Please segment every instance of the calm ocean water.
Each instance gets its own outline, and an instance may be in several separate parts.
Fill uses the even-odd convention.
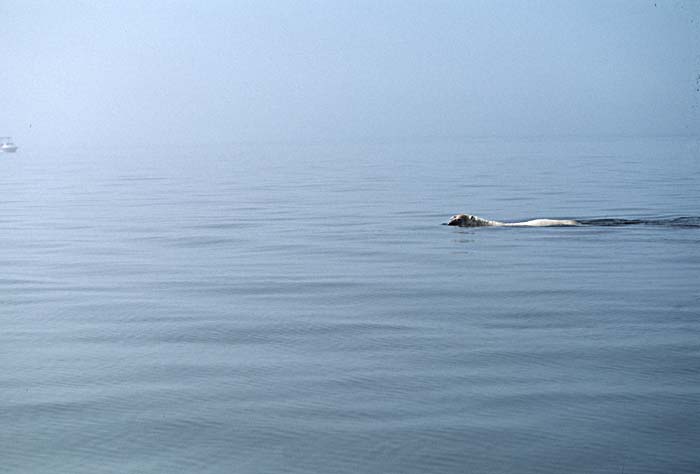
[[[689,139],[628,138],[577,140],[461,140],[395,144],[237,145],[182,149],[175,146],[113,150],[24,150],[0,158],[0,473],[67,473],[700,473],[700,228],[656,225],[560,228],[455,228],[441,225],[453,213],[466,212],[501,221],[536,218],[666,218],[700,216],[700,145]]]

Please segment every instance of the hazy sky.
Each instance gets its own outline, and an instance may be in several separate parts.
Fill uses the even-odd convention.
[[[0,36],[2,105],[0,111],[0,135],[12,134],[21,145],[149,143],[296,140],[302,141],[416,137],[629,134],[700,134],[700,1],[466,1],[205,1],[62,1],[0,0]]]

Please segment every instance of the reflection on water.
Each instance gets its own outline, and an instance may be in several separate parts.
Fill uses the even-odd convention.
[[[679,140],[632,139],[584,141],[468,141],[431,144],[236,146],[189,153],[154,149],[119,153],[96,150],[69,156],[26,151],[0,163],[0,295],[0,387],[0,457],[7,472],[374,472],[693,473],[700,470],[700,369],[699,332],[700,230],[693,225],[502,229],[464,229],[439,225],[456,212],[469,212],[500,220],[559,217],[668,220],[700,215],[700,168],[690,142]]]

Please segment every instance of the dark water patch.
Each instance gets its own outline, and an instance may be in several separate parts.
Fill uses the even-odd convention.
[[[637,225],[648,225],[670,227],[675,227],[700,228],[700,217],[686,216],[687,217],[665,218],[655,218],[633,219],[612,218],[590,219],[577,220],[583,225],[600,226],[614,226]]]

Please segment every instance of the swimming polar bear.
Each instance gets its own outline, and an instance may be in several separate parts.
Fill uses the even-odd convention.
[[[522,222],[510,223],[506,223],[484,219],[477,216],[462,214],[458,214],[451,217],[447,224],[451,226],[470,227],[495,226],[509,226],[518,227],[522,226],[535,227],[566,226],[577,226],[582,224],[580,222],[573,220],[537,219]]]

